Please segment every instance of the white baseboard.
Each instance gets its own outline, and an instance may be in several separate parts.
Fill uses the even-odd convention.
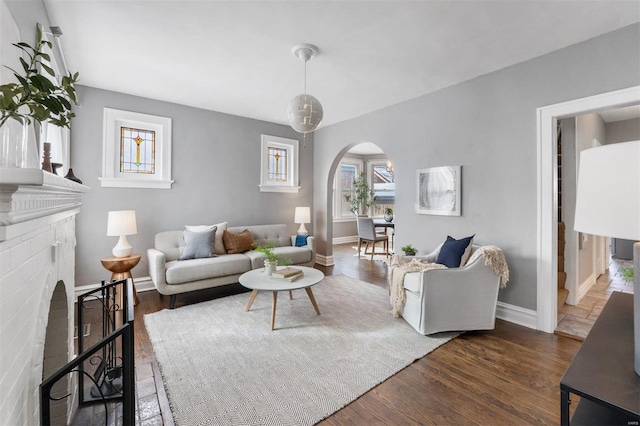
[[[155,290],[155,287],[149,275],[148,276],[135,278],[135,287],[137,292],[142,292],[146,291]],[[74,292],[74,301],[77,300],[78,296],[89,291],[94,290],[98,288],[103,284],[100,283],[99,283],[75,287]]]
[[[331,266],[335,265],[334,258],[333,256],[327,256],[319,254],[316,254],[316,263],[323,266]]]
[[[576,306],[588,292],[595,284],[596,282],[596,278],[595,274],[591,274],[584,282],[578,285],[577,297]]]
[[[359,236],[355,235],[353,236],[337,237],[332,239],[333,244],[338,244],[357,243],[358,241],[358,237]]]
[[[496,317],[503,320],[533,329],[537,329],[537,315],[536,311],[498,301],[497,304]]]

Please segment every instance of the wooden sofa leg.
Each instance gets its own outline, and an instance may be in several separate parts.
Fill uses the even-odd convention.
[[[174,295],[170,295],[170,309],[174,309],[175,307],[176,297],[175,293]]]

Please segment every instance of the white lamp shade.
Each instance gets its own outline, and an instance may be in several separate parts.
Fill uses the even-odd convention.
[[[311,222],[310,213],[310,207],[296,207],[295,210],[294,219],[294,223],[302,223],[302,224]]]
[[[602,236],[640,241],[640,141],[633,141],[602,146],[582,151],[580,158],[574,229],[580,232]]]
[[[323,118],[323,109],[321,104],[318,99],[308,94],[302,94],[293,98],[290,102],[288,108],[288,119],[292,128],[298,132],[305,134],[314,131],[320,124]]]
[[[120,236],[133,235],[137,233],[137,229],[135,211],[131,210],[126,210],[122,211],[108,211],[107,236]]]

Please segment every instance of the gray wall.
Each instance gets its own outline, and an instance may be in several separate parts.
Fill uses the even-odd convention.
[[[82,209],[77,219],[76,285],[94,284],[110,276],[100,263],[100,258],[111,255],[111,248],[117,243],[117,237],[106,237],[107,211],[133,209],[137,215],[138,234],[128,237],[136,253],[143,253],[143,259],[133,271],[133,277],[148,276],[146,249],[153,246],[154,235],[160,231],[184,229],[185,225],[209,224],[226,221],[232,226],[277,223],[288,224],[293,235],[299,225],[293,223],[294,207],[299,206],[312,206],[313,176],[313,137],[307,137],[306,148],[300,141],[300,192],[296,194],[259,192],[261,133],[299,140],[301,135],[286,126],[113,92],[79,86],[80,108],[76,108],[77,117],[73,120],[71,139],[71,165],[76,175],[92,190],[84,197]],[[156,115],[172,118],[172,178],[176,181],[170,189],[101,188],[99,179],[102,169],[103,111],[105,107]],[[313,230],[313,223],[307,228]]]
[[[587,41],[367,115],[318,130],[315,135],[314,160],[314,179],[315,233],[319,240],[319,253],[325,255],[333,253],[326,240],[332,236],[332,222],[325,213],[331,211],[330,184],[338,160],[352,145],[367,141],[379,145],[393,164],[396,172],[396,246],[411,243],[422,251],[431,250],[449,235],[458,238],[475,234],[477,243],[497,245],[505,250],[511,273],[511,280],[506,289],[500,292],[500,300],[523,308],[536,309],[537,249],[537,181],[536,108],[609,91],[640,85],[640,25],[636,24]],[[415,169],[446,165],[462,165],[462,217],[429,216],[414,214]]]
[[[607,144],[640,140],[640,117],[635,119],[625,120],[607,123],[605,124],[606,142]]]

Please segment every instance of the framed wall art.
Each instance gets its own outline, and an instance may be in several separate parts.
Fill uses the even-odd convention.
[[[103,187],[118,187],[170,189],[173,182],[171,178],[171,139],[172,133],[171,118],[120,110],[109,108],[104,108],[103,135],[103,168],[100,180]]]
[[[456,216],[461,216],[461,166],[445,166],[420,169],[416,171],[416,197],[415,212],[420,214]]]

